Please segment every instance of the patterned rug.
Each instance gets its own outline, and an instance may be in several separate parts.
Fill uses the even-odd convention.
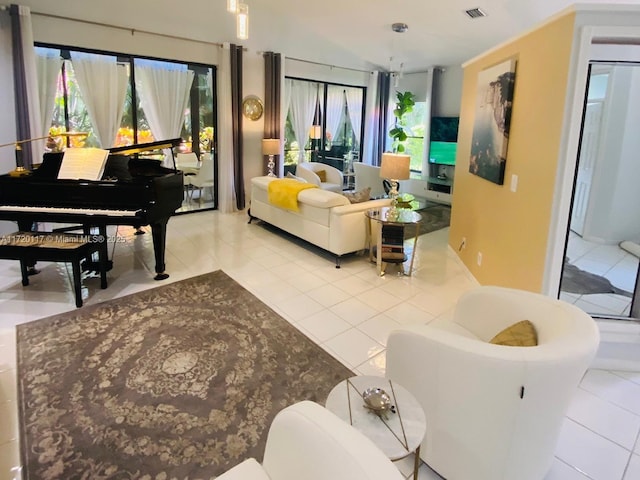
[[[223,272],[219,271],[17,326],[19,392],[24,480],[77,479],[212,479],[249,456],[261,461],[267,432],[274,415],[285,406],[307,398],[323,404],[333,385],[353,374]]]
[[[422,221],[419,225],[419,235],[421,235],[442,229],[450,226],[451,206],[440,204],[433,202],[427,202],[427,205],[423,208],[416,211],[422,215]],[[405,239],[412,238],[414,229],[405,228]]]

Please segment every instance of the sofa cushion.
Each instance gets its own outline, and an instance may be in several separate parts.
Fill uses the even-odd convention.
[[[512,346],[536,346],[538,343],[536,330],[533,324],[528,320],[523,320],[504,329],[491,339],[490,343],[499,345]]]
[[[319,170],[315,171],[316,174],[319,178],[321,183],[323,183],[327,182],[327,178],[326,171],[324,170]]]
[[[337,206],[346,205],[350,204],[349,200],[341,194],[321,189],[310,189],[300,192],[298,198],[299,203],[321,208],[329,208]]]

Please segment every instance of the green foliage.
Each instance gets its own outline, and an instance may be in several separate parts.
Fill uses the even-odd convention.
[[[405,152],[404,142],[407,140],[408,135],[406,129],[405,114],[412,112],[415,102],[415,96],[412,92],[406,91],[408,92],[396,92],[396,105],[393,112],[396,119],[395,125],[389,132],[390,137],[393,138],[393,151],[397,153]]]

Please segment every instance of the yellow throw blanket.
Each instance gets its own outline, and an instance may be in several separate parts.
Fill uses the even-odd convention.
[[[294,211],[299,211],[298,202],[297,198],[300,191],[310,188],[317,188],[317,185],[301,182],[295,179],[284,178],[271,181],[268,185],[268,199],[271,204],[286,209]]]

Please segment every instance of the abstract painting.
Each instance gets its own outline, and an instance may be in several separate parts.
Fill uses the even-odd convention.
[[[516,59],[510,59],[481,71],[478,77],[475,118],[473,129],[469,171],[473,174],[477,175],[499,185],[503,185],[506,162],[515,80]]]

